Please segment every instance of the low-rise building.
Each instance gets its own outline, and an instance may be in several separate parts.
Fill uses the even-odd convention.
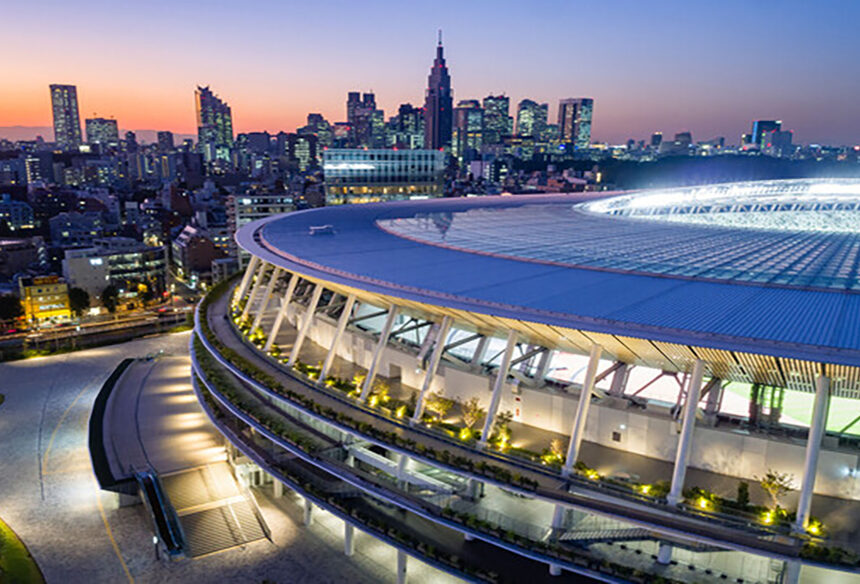
[[[226,207],[227,213],[227,225],[229,236],[229,255],[238,259],[240,268],[246,265],[248,256],[247,252],[239,249],[235,241],[235,234],[242,226],[255,220],[274,215],[290,212],[295,209],[292,193],[283,191],[273,192],[263,192],[250,187],[243,195],[230,195],[227,199]]]
[[[0,278],[8,278],[31,267],[46,263],[46,251],[43,239],[39,236],[20,239],[0,239]]]
[[[166,249],[162,246],[149,246],[130,238],[115,237],[96,239],[92,247],[66,250],[63,262],[63,273],[70,286],[83,289],[93,298],[98,298],[109,284],[120,290],[140,297],[141,301],[161,294],[166,290],[167,274],[167,264]]]
[[[199,281],[211,279],[212,261],[223,256],[205,231],[195,226],[187,225],[172,243],[172,258],[173,264],[179,277],[187,282],[194,289]]]
[[[61,278],[57,276],[40,276],[38,277],[27,277],[19,279],[19,295],[24,311],[25,320],[29,323],[34,324],[57,323],[66,322],[71,318],[71,314],[67,283]]]
[[[323,166],[325,178],[326,204],[362,203],[406,199],[441,197],[444,193],[445,153],[440,150],[348,149],[327,149],[323,155]]]
[[[79,213],[75,212],[63,212],[49,219],[51,238],[52,244],[59,247],[84,246],[92,245],[95,239],[103,236],[104,224],[100,213],[96,212]]]
[[[11,231],[18,231],[33,228],[35,224],[33,208],[25,202],[12,200],[10,194],[2,194],[0,197],[0,223],[5,222],[8,227]]]

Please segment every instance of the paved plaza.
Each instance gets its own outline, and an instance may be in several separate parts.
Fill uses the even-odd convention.
[[[92,404],[103,382],[125,357],[142,357],[163,350],[172,367],[187,370],[189,332],[132,341],[124,344],[49,357],[0,364],[0,386],[7,399],[0,407],[0,443],[3,447],[0,477],[0,515],[27,545],[49,583],[181,582],[368,583],[395,582],[395,550],[357,531],[355,557],[343,556],[343,522],[317,509],[312,526],[302,527],[302,510],[295,494],[275,501],[259,490],[256,495],[273,536],[273,542],[263,541],[194,560],[155,560],[150,521],[142,505],[119,508],[116,495],[98,490],[90,462],[87,444],[88,422]],[[409,575],[410,582],[451,582],[455,580],[410,558]],[[154,375],[153,381],[184,385],[191,392],[187,377],[181,380],[166,369],[164,376]]]

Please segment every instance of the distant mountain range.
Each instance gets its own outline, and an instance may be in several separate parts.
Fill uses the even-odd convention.
[[[47,141],[53,140],[53,128],[49,126],[0,126],[0,139],[7,139],[12,141],[25,140],[34,140],[40,135]],[[157,130],[141,129],[134,129],[138,142],[153,143],[157,141]],[[178,144],[188,138],[196,140],[196,135],[190,134],[174,133],[174,141]],[[121,138],[127,130],[122,128],[120,132]]]

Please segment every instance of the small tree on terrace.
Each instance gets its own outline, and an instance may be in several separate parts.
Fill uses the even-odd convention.
[[[793,475],[786,473],[781,473],[772,469],[769,469],[763,477],[755,477],[764,491],[770,496],[773,510],[779,509],[780,499],[793,490]]]
[[[441,421],[448,412],[453,406],[453,400],[446,398],[439,392],[435,392],[429,396],[426,405],[426,409],[433,413],[438,421]]]
[[[477,397],[473,397],[462,405],[462,418],[467,428],[471,430],[484,416],[486,412],[480,405],[480,403]]]

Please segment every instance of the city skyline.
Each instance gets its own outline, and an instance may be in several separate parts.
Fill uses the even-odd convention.
[[[167,3],[155,2],[148,11],[91,2],[77,11],[61,5],[39,15],[43,33],[38,45],[6,68],[13,82],[0,87],[0,126],[50,126],[50,99],[44,87],[55,82],[78,86],[81,118],[102,117],[117,119],[122,130],[146,128],[192,134],[195,129],[193,87],[207,84],[232,105],[237,132],[291,130],[304,124],[306,114],[318,111],[334,122],[345,119],[344,102],[348,90],[372,91],[389,118],[402,102],[421,106],[437,28],[445,30],[445,47],[456,102],[504,93],[513,105],[526,98],[549,103],[552,112],[560,99],[587,95],[595,99],[593,136],[596,141],[622,142],[628,138],[644,139],[656,130],[668,135],[688,129],[698,141],[721,136],[734,143],[752,119],[782,119],[800,143],[856,144],[860,129],[851,112],[860,94],[860,83],[848,72],[858,50],[845,41],[860,6],[832,1],[826,11],[795,2],[773,7],[738,5],[733,9],[691,8],[672,2],[646,7],[631,3],[609,7],[544,3],[535,12],[511,15],[512,5],[422,8],[398,15],[397,27],[386,17],[395,6],[378,2],[363,12],[352,7],[321,6],[312,14],[274,5],[261,5],[249,16],[223,4],[200,16],[191,4],[173,9],[175,18],[165,21]],[[96,26],[103,22],[134,22],[127,32],[110,25],[86,54],[69,42],[76,22]],[[37,20],[29,6],[12,7],[10,41],[21,46]],[[590,26],[564,29],[563,22],[587,17]],[[751,34],[753,26],[767,21],[768,35]],[[198,26],[180,29],[186,12]],[[366,31],[361,38],[345,35],[348,29]],[[483,19],[479,29],[464,24],[477,18]],[[233,38],[230,42],[212,43],[211,38]]]

